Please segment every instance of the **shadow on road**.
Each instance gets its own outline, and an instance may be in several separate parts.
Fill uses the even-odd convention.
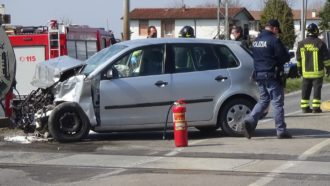
[[[312,129],[290,128],[288,128],[288,129],[295,139],[296,138],[329,138],[330,136],[330,132],[328,131]],[[255,132],[254,138],[255,137],[275,137],[276,135],[276,130],[274,129],[259,129],[257,128]]]
[[[95,133],[89,134],[89,135],[86,140],[87,141],[109,141],[107,140],[116,141],[124,141],[145,140],[163,140],[163,132],[161,131],[150,131],[146,132],[123,132],[103,133]],[[207,133],[198,131],[189,131],[188,134],[188,138],[197,140],[198,139],[206,139],[224,137],[225,135],[221,130],[217,130],[217,131]],[[168,131],[166,134],[166,140],[173,140],[173,131]]]

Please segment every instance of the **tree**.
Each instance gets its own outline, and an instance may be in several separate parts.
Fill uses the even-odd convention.
[[[295,35],[293,17],[292,9],[288,6],[288,1],[284,0],[269,0],[265,3],[265,7],[262,12],[261,17],[260,24],[261,28],[264,28],[268,20],[273,19],[277,19],[280,23],[280,25],[282,32],[280,35],[280,37],[282,41],[287,47],[292,48],[294,44],[296,36]]]
[[[327,2],[325,2],[324,6],[321,12],[320,11],[320,16],[321,20],[319,24],[320,28],[320,29],[325,30],[330,29],[330,0],[327,0]]]

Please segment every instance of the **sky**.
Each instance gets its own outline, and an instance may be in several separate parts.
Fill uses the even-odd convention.
[[[69,20],[70,23],[80,25],[87,25],[91,27],[102,27],[106,29],[112,29],[116,37],[118,37],[122,31],[122,20],[120,19],[123,15],[123,8],[124,0],[61,0],[0,0],[0,3],[5,5],[6,14],[11,14],[11,22],[13,25],[34,26],[45,26],[49,20],[53,19],[62,20]],[[130,0],[130,10],[137,8],[166,8],[181,4],[183,2],[188,7],[192,7],[207,3],[217,3],[219,0]],[[255,10],[261,8],[263,0],[240,0],[240,3],[248,9],[252,9]],[[301,0],[291,0],[295,9],[301,8],[300,4]],[[325,1],[323,0],[308,0],[309,4],[310,4],[316,1]]]

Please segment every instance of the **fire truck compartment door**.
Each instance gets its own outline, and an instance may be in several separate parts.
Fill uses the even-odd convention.
[[[23,95],[28,95],[31,91],[36,89],[36,87],[32,86],[31,82],[36,68],[37,63],[42,62],[40,61],[45,61],[45,47],[43,46],[26,46],[22,47],[14,47],[15,57],[16,55],[17,66],[17,70],[16,79],[17,83],[16,87],[20,94]]]
[[[0,99],[4,98],[7,93],[10,89],[11,88],[15,78],[16,64],[14,52],[11,45],[7,35],[3,29],[4,28],[0,27],[0,53],[1,57],[0,64]]]

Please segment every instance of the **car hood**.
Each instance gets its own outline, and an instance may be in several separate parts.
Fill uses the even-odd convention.
[[[62,56],[48,60],[40,62],[36,65],[35,71],[31,84],[36,87],[41,88],[47,88],[53,85],[58,82],[61,78],[62,75],[66,72],[73,69],[76,69],[85,65],[85,62],[78,60],[68,56]],[[66,79],[70,77],[72,76],[67,76]]]

